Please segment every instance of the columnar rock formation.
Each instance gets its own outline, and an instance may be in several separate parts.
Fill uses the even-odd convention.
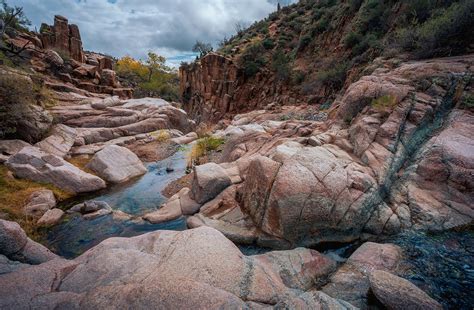
[[[271,103],[286,104],[299,104],[296,94],[292,93],[290,89],[284,85],[275,85],[275,78],[271,74],[259,73],[251,79],[246,79],[242,70],[235,61],[215,53],[210,53],[205,56],[195,63],[188,66],[180,67],[181,82],[180,87],[184,108],[196,121],[200,122],[220,120],[224,117],[261,108]]]
[[[51,49],[58,50],[69,55],[73,59],[80,62],[85,62],[85,56],[83,51],[80,33],[78,26],[74,24],[69,25],[67,18],[57,15],[54,18],[54,25],[50,26],[43,23],[40,29],[40,37],[44,49]]]

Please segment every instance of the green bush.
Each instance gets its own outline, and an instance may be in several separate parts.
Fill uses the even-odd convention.
[[[322,84],[335,90],[342,88],[347,74],[348,66],[344,61],[340,63],[334,63],[328,68],[330,69],[320,71],[317,75],[317,80]]]
[[[268,50],[270,50],[274,48],[275,44],[273,40],[269,38],[266,38],[262,43],[263,47]]]
[[[346,48],[351,48],[358,44],[362,39],[362,35],[359,33],[355,32],[351,32],[347,34],[344,39],[344,44]]]
[[[272,68],[273,70],[276,74],[277,79],[280,80],[285,81],[289,79],[291,75],[290,61],[288,57],[283,51],[279,49],[274,54],[272,58]]]
[[[264,48],[262,43],[256,43],[249,46],[244,52],[241,56],[239,62],[244,71],[244,73],[247,78],[252,77],[257,74],[260,70],[266,63],[264,56]]]
[[[313,38],[309,35],[305,35],[301,37],[298,46],[298,51],[302,51],[311,43],[312,39]]]
[[[421,24],[400,29],[396,35],[398,44],[404,49],[408,51],[414,51],[417,56],[421,58],[426,58],[441,55],[448,55],[452,53],[461,51],[472,42],[474,25],[474,2],[470,0],[465,0],[454,4],[445,9],[438,10],[427,20]]]

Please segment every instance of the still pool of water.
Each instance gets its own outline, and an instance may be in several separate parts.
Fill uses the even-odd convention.
[[[89,195],[77,197],[60,205],[65,210],[78,203],[88,200],[105,201],[115,210],[121,211],[131,215],[132,219],[121,219],[110,215],[97,218],[93,220],[85,220],[79,215],[68,215],[63,222],[49,229],[45,238],[46,245],[56,253],[67,258],[74,258],[109,237],[129,237],[157,230],[183,230],[187,228],[184,218],[160,224],[153,224],[143,221],[140,217],[146,213],[156,210],[167,199],[160,192],[171,182],[185,175],[186,165],[186,153],[183,149],[167,159],[152,163],[146,163],[148,171],[145,175],[125,183],[110,186],[105,190]],[[172,167],[173,171],[168,172],[167,169]]]

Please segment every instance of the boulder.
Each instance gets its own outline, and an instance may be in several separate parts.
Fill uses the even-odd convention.
[[[49,210],[56,206],[56,200],[54,194],[51,190],[43,189],[44,190],[39,190],[32,193],[29,198],[28,202],[24,209],[26,215],[36,217],[40,217]]]
[[[379,244],[371,242],[367,242],[362,245],[353,253],[342,267],[338,269],[336,273],[331,276],[329,283],[322,288],[323,292],[334,298],[342,299],[357,307],[363,308],[367,305],[370,287],[369,275],[372,271],[379,270],[388,271],[392,272],[396,270],[402,258],[402,251],[398,246],[391,244]]]
[[[0,254],[4,255],[10,259],[29,264],[40,264],[55,258],[57,258],[57,256],[40,244],[35,242],[28,238],[22,228],[15,222],[0,220]]]
[[[378,300],[388,309],[400,310],[411,309],[444,309],[441,305],[409,281],[382,270],[378,270],[371,272],[369,278],[372,291]]]
[[[101,201],[87,201],[82,203],[81,203],[74,206],[68,210],[68,213],[76,212],[82,214],[84,219],[88,220],[92,220],[99,217],[111,214],[113,213],[113,209],[109,205],[108,203]]]
[[[232,184],[231,180],[224,169],[220,165],[213,163],[208,163],[203,165],[197,166],[194,169],[194,177],[192,185],[192,197],[197,203],[202,204],[207,202],[214,198],[221,192],[226,188]]]
[[[101,78],[100,77],[101,83],[101,85],[110,86],[114,87],[117,86],[116,74],[115,71],[108,69],[103,69],[100,74]]]
[[[62,58],[56,51],[52,50],[47,50],[45,56],[45,60],[50,64],[56,67],[60,67],[64,65],[64,61]]]
[[[64,213],[65,212],[60,209],[55,208],[55,209],[48,210],[40,219],[37,223],[39,225],[49,226],[56,225],[60,221],[64,214]]]
[[[87,173],[83,171],[59,157],[46,153],[35,147],[25,147],[18,153],[10,157],[6,163],[7,167],[18,177],[28,179],[36,182],[52,184],[61,189],[74,193],[90,192],[105,188],[105,182],[98,177]]]
[[[67,155],[69,151],[74,144],[74,142],[77,136],[77,133],[75,129],[62,124],[54,126],[51,132],[51,135],[45,139],[35,144],[35,146],[39,148],[43,151],[57,156],[63,158]]]
[[[109,145],[94,155],[94,156],[88,164],[87,167],[95,172],[107,181],[113,183],[119,183],[124,182],[134,177],[142,175],[146,173],[147,169],[140,160],[133,152],[126,148],[115,145]]]
[[[28,239],[25,233],[17,223],[3,220],[0,220],[0,254],[7,256],[18,252],[23,249],[26,244]]]
[[[179,198],[175,195],[157,211],[143,215],[143,219],[153,224],[156,224],[173,220],[177,219],[183,215],[180,203]]]

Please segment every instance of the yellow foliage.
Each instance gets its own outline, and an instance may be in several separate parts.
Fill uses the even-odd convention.
[[[148,73],[148,68],[141,62],[137,60],[136,60],[130,56],[124,56],[124,57],[118,60],[116,66],[116,71],[120,74],[135,74],[141,77],[145,77]]]
[[[151,135],[156,141],[160,142],[164,142],[168,141],[171,137],[170,132],[167,130],[157,130],[159,131],[152,132]]]

